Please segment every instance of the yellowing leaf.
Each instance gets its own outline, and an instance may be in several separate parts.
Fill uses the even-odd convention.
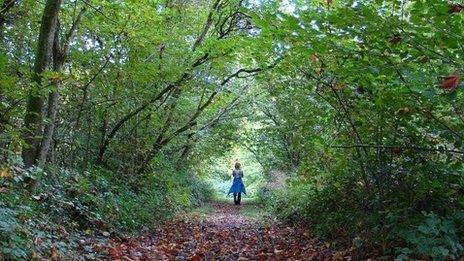
[[[3,168],[1,169],[0,170],[0,178],[3,178],[8,179],[13,178],[13,176],[11,172],[8,168]]]
[[[337,83],[334,85],[334,89],[339,90],[345,89],[344,88],[346,85],[342,83]]]
[[[49,81],[54,83],[57,84],[61,82],[62,80],[61,74],[58,72],[49,72],[47,76],[48,76]]]
[[[411,109],[409,107],[406,107],[398,109],[395,113],[396,116],[400,116],[405,115],[409,113],[410,113]]]
[[[310,60],[314,62],[319,62],[319,59],[317,55],[313,54],[310,56]]]

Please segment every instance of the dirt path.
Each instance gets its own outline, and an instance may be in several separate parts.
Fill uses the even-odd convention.
[[[279,225],[272,221],[265,221],[263,217],[253,217],[257,212],[258,206],[251,203],[244,202],[241,206],[236,206],[229,202],[218,202],[210,204],[210,212],[205,215],[194,214],[181,217],[168,223],[157,231],[152,236],[139,238],[126,243],[118,242],[113,242],[113,248],[109,251],[109,255],[112,260],[327,260],[331,258],[331,252],[327,250],[318,250],[313,240],[308,235],[290,227]]]

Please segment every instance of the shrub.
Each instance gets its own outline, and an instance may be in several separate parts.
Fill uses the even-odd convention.
[[[91,237],[103,244],[110,234],[120,235],[141,233],[155,227],[178,211],[202,204],[212,196],[211,190],[206,183],[187,171],[175,169],[171,163],[165,160],[156,166],[156,172],[130,177],[101,168],[90,169],[82,172],[63,169],[50,169],[46,171],[36,168],[21,170],[20,165],[4,169],[0,178],[1,190],[0,197],[0,254],[8,259],[28,259],[34,257],[50,258],[52,256],[65,256],[70,258],[84,255],[88,258],[104,258],[91,249],[95,243],[86,239]],[[90,242],[87,245],[82,246],[82,242]]]
[[[384,255],[398,256],[398,258],[430,258],[435,260],[454,259],[464,254],[462,243],[463,227],[463,214],[462,197],[459,193],[463,178],[458,175],[452,175],[452,171],[442,173],[443,169],[429,167],[426,173],[423,167],[412,171],[407,175],[392,177],[390,181],[379,184],[372,183],[370,190],[366,189],[355,171],[349,172],[320,173],[316,176],[306,178],[301,176],[288,182],[285,189],[269,189],[261,193],[261,197],[278,217],[289,222],[309,227],[314,234],[322,239],[332,242],[332,246],[341,248],[354,247],[359,258],[368,257],[373,249],[381,249]],[[424,172],[431,179],[424,179]]]
[[[15,211],[11,209],[4,206],[0,205],[0,256],[2,256],[6,259],[25,259],[27,256],[27,251],[30,247],[27,241],[27,235],[21,226],[21,222],[17,219]]]
[[[410,228],[406,228],[399,231],[399,236],[405,240],[408,246],[403,248],[398,248],[397,252],[401,254],[397,257],[406,259],[409,255],[414,254],[420,256],[427,256],[431,257],[435,260],[443,260],[447,258],[455,259],[463,254],[464,248],[459,241],[458,232],[455,227],[455,223],[452,219],[441,217],[432,212],[428,213],[424,211],[422,214],[421,223]]]

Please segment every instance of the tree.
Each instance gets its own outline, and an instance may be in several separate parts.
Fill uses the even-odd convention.
[[[24,136],[25,142],[22,153],[25,166],[29,167],[36,163],[39,157],[41,137],[43,133],[43,116],[44,96],[43,92],[44,88],[42,85],[44,84],[43,78],[43,74],[50,64],[53,53],[53,46],[58,23],[58,17],[61,4],[61,0],[47,0],[43,13],[39,36],[38,38],[37,47],[32,79],[33,83],[31,87],[27,103],[26,114],[24,122]]]
[[[47,115],[47,122],[45,125],[44,132],[38,153],[38,162],[43,165],[47,159],[47,156],[49,152],[56,123],[56,117],[58,110],[59,88],[59,78],[55,78],[52,83],[52,86],[48,96]],[[60,73],[65,63],[69,53],[70,43],[73,39],[75,35],[82,18],[86,12],[86,8],[82,8],[76,18],[72,23],[71,27],[63,39],[60,40],[60,26],[58,25],[55,31],[53,50],[53,70],[56,74]]]

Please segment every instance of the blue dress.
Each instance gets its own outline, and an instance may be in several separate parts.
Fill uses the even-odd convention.
[[[229,190],[228,195],[232,193],[244,193],[246,196],[246,192],[244,184],[242,180],[243,174],[244,173],[240,170],[234,170],[232,174],[234,178],[233,181],[231,188]]]

